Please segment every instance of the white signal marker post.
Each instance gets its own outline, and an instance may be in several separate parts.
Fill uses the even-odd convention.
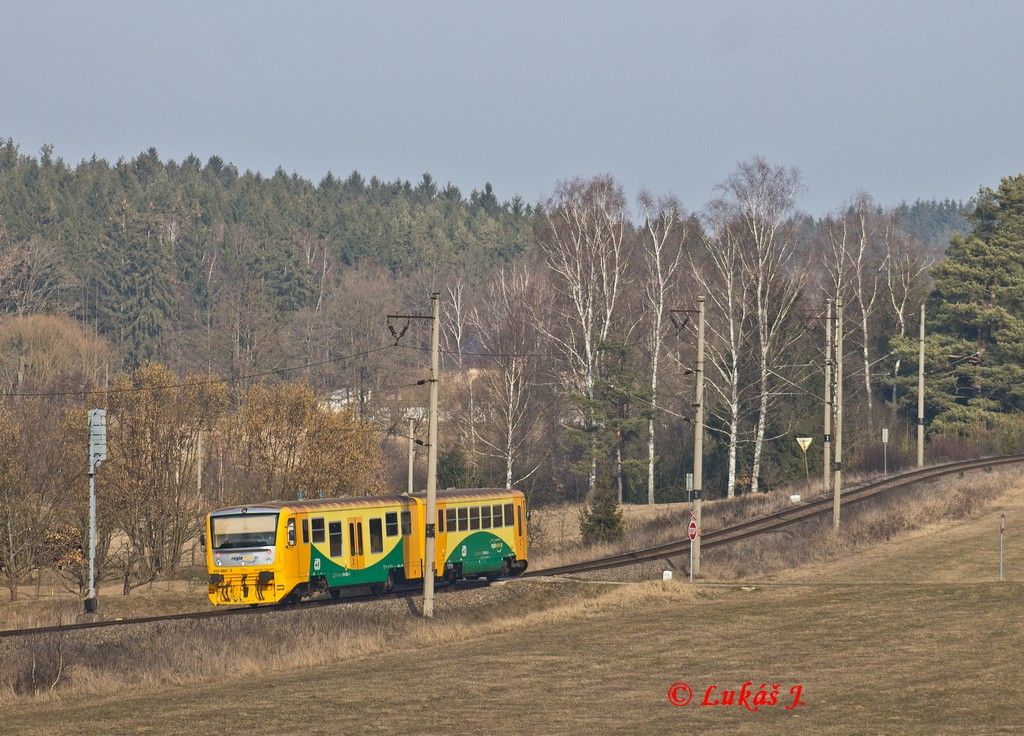
[[[691,518],[688,527],[688,537],[690,541],[690,554],[689,577],[691,583],[693,582],[694,576],[694,543],[698,535],[698,529],[697,516],[695,512],[691,512]]]
[[[428,424],[428,465],[427,469],[423,582],[423,616],[428,619],[433,617],[435,545],[435,531],[437,476],[438,389],[439,371],[439,330],[440,320],[439,293],[435,292],[431,294],[431,355],[430,390]]]
[[[1004,544],[1005,522],[1005,514],[1000,514],[999,543],[999,580],[1000,582],[1004,581]]]
[[[883,474],[888,475],[887,456],[887,448],[889,440],[889,432],[888,428],[883,428],[882,431],[883,457]]]
[[[85,613],[95,613],[97,609],[97,598],[95,582],[96,528],[96,510],[95,477],[96,468],[107,458],[106,409],[93,409],[88,412],[89,446],[88,475],[89,479],[89,530],[88,553],[88,594],[84,604]]]

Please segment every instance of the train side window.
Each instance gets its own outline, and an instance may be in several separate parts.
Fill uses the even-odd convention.
[[[385,514],[385,519],[386,533],[388,537],[393,537],[398,535],[398,514],[395,512],[390,512]]]
[[[446,511],[446,527],[448,531],[456,531],[457,527],[456,514],[456,510],[452,508],[448,508]]]
[[[362,522],[358,522],[356,526],[357,547],[359,556],[364,554],[363,541],[363,531]]]
[[[445,530],[445,524],[444,509],[437,509],[437,531],[443,533]]]
[[[498,528],[503,526],[502,513],[502,505],[494,505],[492,511],[493,527]]]
[[[329,527],[329,536],[330,540],[329,549],[329,553],[331,557],[337,557],[341,556],[343,552],[342,543],[342,526],[341,522],[330,522]],[[316,518],[314,519],[314,531],[315,527]],[[322,525],[323,520],[320,520]]]
[[[475,506],[469,509],[469,514],[470,530],[478,530],[480,527],[480,508]]]
[[[522,513],[522,507],[516,507],[517,527],[517,533],[520,538],[523,534]]]
[[[309,528],[308,519],[303,518],[301,522],[301,526],[302,542],[305,545],[309,543]]]
[[[325,540],[325,530],[324,519],[321,517],[312,519],[312,541],[315,543],[323,543]]]
[[[488,505],[486,505],[481,508],[481,529],[491,529],[491,507]]]
[[[383,535],[382,520],[378,518],[369,519],[369,529],[371,553],[383,553]]]
[[[464,507],[457,510],[458,526],[458,531],[466,531],[468,528],[468,509]]]
[[[504,525],[508,527],[514,526],[514,506],[511,502],[504,505]]]
[[[401,531],[403,536],[407,536],[411,534],[412,530],[411,523],[411,515],[409,511],[401,511]]]

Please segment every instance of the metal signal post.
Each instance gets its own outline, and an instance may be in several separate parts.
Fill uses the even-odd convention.
[[[89,530],[88,553],[88,594],[84,604],[85,613],[95,613],[97,609],[97,597],[95,581],[96,531],[96,512],[95,475],[96,469],[107,457],[106,409],[93,409],[88,412],[89,446],[88,475],[89,479]]]

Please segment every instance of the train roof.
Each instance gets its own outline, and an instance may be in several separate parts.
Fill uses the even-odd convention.
[[[523,492],[515,489],[497,488],[470,488],[460,489],[451,488],[437,491],[437,498],[449,501],[463,501],[484,500],[499,497],[524,497]],[[420,499],[425,499],[425,492],[418,492],[411,495]]]
[[[408,506],[412,498],[425,499],[425,491],[410,495],[368,496],[327,499],[277,500],[269,502],[220,508],[211,512],[212,516],[232,515],[240,513],[277,513],[286,508],[294,511],[307,512],[325,511],[348,508]],[[502,488],[473,488],[469,489],[447,489],[437,491],[438,500],[463,501],[486,500],[498,497],[515,497],[524,495],[521,491]]]

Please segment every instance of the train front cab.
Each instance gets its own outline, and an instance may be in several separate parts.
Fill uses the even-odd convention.
[[[299,519],[289,507],[269,505],[220,509],[209,514],[206,520],[205,539],[209,580],[208,597],[213,604],[245,604],[254,605],[276,603],[287,597],[305,578],[299,571],[308,568],[308,549],[299,544]]]

